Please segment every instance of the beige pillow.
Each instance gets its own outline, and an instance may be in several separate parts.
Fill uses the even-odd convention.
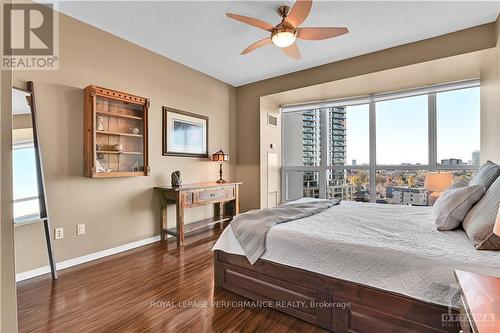
[[[469,185],[484,185],[487,190],[500,175],[500,166],[493,162],[489,160],[482,165],[474,176],[471,180]]]
[[[433,211],[437,230],[443,231],[456,229],[461,224],[467,214],[471,209],[482,197],[485,191],[485,187],[482,185],[475,185],[473,186],[460,187],[456,188],[450,187],[438,198],[433,207]]]
[[[470,211],[465,218],[462,226],[473,243],[476,249],[483,250],[500,250],[500,237],[493,234],[493,230],[500,202],[500,177],[498,177],[486,192],[483,197]]]

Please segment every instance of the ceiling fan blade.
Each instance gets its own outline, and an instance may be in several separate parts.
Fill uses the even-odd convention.
[[[293,27],[297,27],[303,23],[306,19],[310,12],[312,4],[312,0],[297,0],[285,19],[285,22],[293,26]]]
[[[266,22],[251,17],[230,13],[226,13],[226,16],[230,18],[247,24],[267,31],[272,32],[274,28],[272,25]]]
[[[294,59],[297,60],[301,59],[301,54],[296,43],[293,43],[293,44],[285,48],[282,48],[285,54]]]
[[[304,27],[302,28],[297,28],[296,30],[297,34],[297,38],[307,40],[321,40],[336,37],[347,33],[350,31],[344,27]]]
[[[256,42],[252,44],[242,51],[241,55],[244,55],[253,51],[261,47],[272,43],[272,41],[270,37],[263,39]]]

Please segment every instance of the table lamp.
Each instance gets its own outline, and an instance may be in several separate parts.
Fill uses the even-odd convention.
[[[223,175],[222,162],[229,160],[228,159],[228,154],[224,153],[222,149],[221,149],[213,154],[212,155],[212,161],[215,161],[220,162],[219,179],[218,181],[217,179],[217,183],[225,183],[227,182],[223,179]]]
[[[453,176],[451,173],[429,172],[426,177],[424,186],[426,190],[430,192],[429,197],[429,204],[432,206],[444,190],[453,183]]]
[[[493,232],[498,236],[500,236],[500,207],[499,205],[499,209],[497,214],[496,221],[495,223]]]

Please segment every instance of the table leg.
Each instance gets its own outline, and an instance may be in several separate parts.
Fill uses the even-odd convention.
[[[217,218],[222,219],[224,216],[224,202],[219,202],[221,203],[215,203],[214,206],[214,217]],[[224,227],[224,223],[222,220],[219,224],[220,229],[223,229]]]
[[[184,246],[184,209],[181,198],[178,198],[178,200],[176,200],[176,222],[177,242],[177,246],[179,247]]]
[[[161,240],[164,241],[165,241],[167,237],[166,233],[167,227],[167,214],[168,216],[167,206],[166,202],[164,203],[162,203],[162,205],[160,209],[161,210],[160,215],[160,230]]]
[[[240,198],[239,197],[239,187],[237,184],[235,187],[235,192],[234,209],[234,215],[238,215],[239,213]]]

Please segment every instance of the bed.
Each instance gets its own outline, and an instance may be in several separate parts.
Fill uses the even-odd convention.
[[[500,276],[500,255],[496,252],[475,250],[466,234],[463,230],[440,232],[434,226],[431,208],[394,205],[343,202],[338,205],[313,216],[277,225],[270,230],[266,239],[266,251],[254,265],[250,265],[230,227],[226,228],[214,246],[215,281],[216,285],[256,301],[273,301],[265,303],[281,311],[335,332],[459,332],[459,291],[453,275],[455,269]]]

